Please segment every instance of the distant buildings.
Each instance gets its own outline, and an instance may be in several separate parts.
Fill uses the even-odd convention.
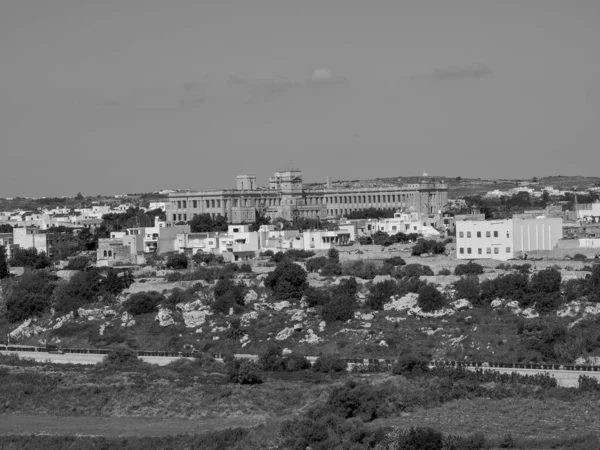
[[[295,217],[319,218],[323,219],[345,216],[352,212],[373,208],[398,210],[403,209],[413,212],[424,213],[440,213],[448,203],[448,187],[444,180],[427,177],[416,183],[373,187],[354,186],[333,188],[330,179],[324,187],[310,188],[304,187],[302,171],[295,169],[289,169],[274,174],[269,180],[269,187],[258,187],[255,175],[238,175],[236,189],[170,193],[167,208],[167,224],[189,221],[196,214],[209,213],[213,218],[219,215],[226,217],[230,223],[253,223],[257,213],[273,218],[280,217],[290,221]]]

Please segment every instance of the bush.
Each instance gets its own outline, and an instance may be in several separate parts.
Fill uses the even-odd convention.
[[[329,262],[328,258],[321,256],[322,257],[317,257],[309,259],[306,263],[306,270],[309,272],[317,272],[322,268]]]
[[[193,300],[194,296],[194,292],[193,289],[188,289],[184,290],[180,288],[174,288],[164,302],[163,306],[167,308],[174,309],[178,303],[185,303]]]
[[[264,375],[260,365],[252,361],[235,359],[227,363],[227,369],[230,382],[241,384],[261,384],[264,380]]]
[[[398,439],[394,448],[400,450],[443,450],[444,438],[441,432],[438,431],[431,428],[421,427],[416,428],[411,428],[407,431],[402,432],[398,437]]]
[[[404,259],[398,256],[390,258],[384,259],[383,263],[386,264],[393,266],[394,267],[407,265]]]
[[[440,309],[444,306],[445,302],[444,296],[432,285],[427,284],[419,289],[417,303],[420,308],[425,312],[431,312],[436,311]]]
[[[443,276],[453,275],[452,274],[452,272],[447,268],[443,268],[438,271],[438,275]]]
[[[140,364],[141,361],[138,357],[136,352],[130,348],[125,346],[120,346],[114,349],[103,358],[102,365],[107,366],[113,368],[125,368],[133,366]]]
[[[383,388],[379,389],[368,384],[364,384],[350,381],[341,386],[334,388],[327,401],[326,405],[342,417],[345,418],[357,417],[365,421],[370,421],[375,419],[381,415],[380,411],[386,407],[386,401],[387,393]]]
[[[295,354],[291,354],[285,357],[284,356],[282,363],[283,367],[286,372],[295,372],[305,370],[310,368],[311,366],[308,360],[303,356]]]
[[[203,265],[201,264],[210,265],[214,265],[223,264],[225,261],[223,255],[217,255],[210,253],[198,252],[192,256],[192,261],[197,265]]]
[[[342,274],[368,280],[373,279],[379,272],[375,264],[371,261],[356,260],[358,261],[349,261],[342,264]]]
[[[40,252],[35,248],[18,248],[13,250],[11,259],[9,261],[9,265],[13,267],[29,267],[36,270],[47,268],[52,266],[52,261],[47,256],[45,252]]]
[[[412,353],[405,353],[399,357],[397,361],[392,368],[392,373],[395,375],[400,375],[409,376],[420,375],[429,371],[429,360],[422,356],[418,356]]]
[[[411,254],[414,256],[419,256],[423,254],[441,254],[445,252],[445,246],[443,243],[436,241],[432,239],[429,240],[425,239],[419,239],[412,249]]]
[[[307,277],[307,272],[297,264],[289,262],[283,262],[276,267],[265,279],[265,286],[280,300],[297,299],[301,299],[308,286]]]
[[[455,267],[454,274],[459,276],[466,275],[478,275],[484,273],[484,267],[479,264],[472,262],[465,264],[460,264]]]
[[[323,306],[322,313],[322,318],[327,322],[342,321],[346,321],[354,317],[355,306],[355,302],[353,298],[338,296],[334,296],[328,303]]]
[[[432,270],[429,266],[420,264],[409,264],[404,266],[403,266],[400,272],[401,277],[412,277],[429,276],[433,276],[434,274]]]
[[[395,294],[397,290],[397,283],[393,280],[386,280],[379,283],[373,284],[370,288],[369,294],[367,298],[366,305],[370,308],[374,310],[382,310],[385,303],[389,301],[391,296]]]
[[[342,273],[342,266],[338,263],[332,262],[328,262],[326,265],[321,268],[320,273],[321,276],[340,276]]]
[[[316,372],[328,373],[333,372],[343,372],[347,370],[347,363],[340,358],[334,355],[324,355],[317,358],[314,365],[312,366],[312,370]]]
[[[583,254],[579,253],[577,253],[571,258],[574,260],[578,261],[582,261],[587,260],[587,256]]]
[[[335,247],[334,249],[333,247],[328,250],[327,257],[330,260],[334,262],[339,262],[339,252]]]
[[[247,263],[242,263],[239,268],[239,272],[244,273],[252,273],[252,267]]]
[[[166,267],[173,270],[186,269],[188,266],[188,257],[184,254],[172,254],[167,258]]]
[[[322,306],[329,302],[330,298],[331,298],[328,292],[325,290],[314,287],[308,287],[304,294],[304,298],[307,303],[308,307]]]
[[[259,253],[259,256],[264,257],[272,257],[274,254],[275,253],[271,250],[266,250]]]
[[[373,244],[373,241],[371,237],[369,236],[359,236],[357,239],[360,245],[369,245]]]
[[[259,355],[259,361],[261,365],[263,370],[268,371],[281,371],[283,358],[282,353],[282,349],[278,346],[274,344],[270,344],[267,348],[263,353]]]
[[[70,312],[75,312],[84,305],[93,303],[98,301],[100,295],[104,292],[103,287],[104,278],[96,271],[84,272],[75,274],[68,282],[61,285],[55,291],[56,300],[54,305],[57,313],[62,314],[66,314]]]
[[[158,305],[166,303],[166,299],[164,295],[156,291],[150,291],[146,292],[140,292],[132,294],[123,304],[124,309],[128,312],[133,315],[149,314],[157,311]]]
[[[85,256],[78,256],[69,260],[67,265],[66,268],[68,270],[78,270],[82,271],[83,270],[90,264],[90,259]]]
[[[467,275],[454,283],[453,287],[456,293],[455,296],[456,299],[465,299],[476,305],[479,303],[480,297],[480,285],[478,276],[474,275]]]

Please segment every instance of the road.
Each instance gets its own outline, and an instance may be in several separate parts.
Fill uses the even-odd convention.
[[[89,365],[94,365],[101,361],[105,355],[68,353],[64,354],[55,354],[39,352],[0,351],[1,354],[16,354],[21,358],[28,358],[42,362],[63,363]],[[578,379],[580,375],[585,375],[596,378],[600,381],[600,372],[582,371],[556,370],[499,368],[494,367],[484,368],[484,369],[497,371],[503,373],[509,373],[516,372],[523,375],[532,375],[548,373],[551,376],[557,379],[558,385],[562,387],[578,387]],[[146,362],[162,366],[167,365],[180,357],[142,356],[139,358]],[[243,354],[236,354],[236,358],[241,358],[255,360],[259,358],[255,355]],[[317,357],[308,357],[309,361],[313,362]],[[467,368],[470,370],[475,370],[475,368]]]

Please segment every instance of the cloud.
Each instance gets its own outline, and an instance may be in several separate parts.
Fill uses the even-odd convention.
[[[493,76],[493,71],[486,65],[482,63],[475,63],[473,64],[458,66],[449,66],[435,69],[427,73],[417,75],[413,78],[440,82],[447,82],[471,79],[489,78]]]

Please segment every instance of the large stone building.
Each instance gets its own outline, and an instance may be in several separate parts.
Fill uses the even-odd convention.
[[[277,172],[270,178],[268,187],[258,187],[255,175],[237,175],[237,189],[233,189],[170,193],[166,211],[168,225],[191,220],[195,214],[210,213],[214,218],[218,215],[226,216],[230,223],[250,223],[255,220],[257,212],[272,218],[280,217],[291,221],[294,217],[329,218],[346,216],[351,212],[371,208],[399,210],[431,214],[440,212],[445,208],[448,198],[448,187],[443,179],[425,177],[414,183],[369,187],[358,186],[344,187],[332,187],[331,181],[320,187],[304,187],[302,171],[295,169]]]

